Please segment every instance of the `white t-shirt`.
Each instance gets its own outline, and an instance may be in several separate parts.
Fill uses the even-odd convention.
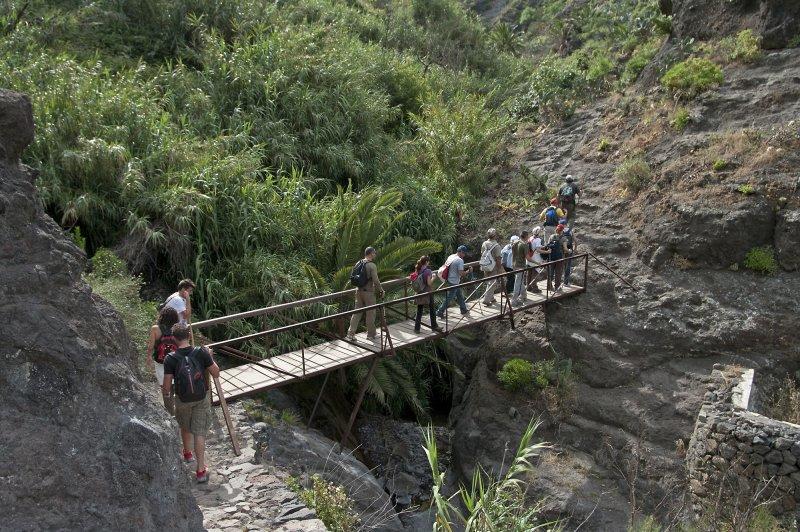
[[[186,311],[187,307],[186,302],[183,297],[179,296],[179,292],[175,292],[168,298],[166,302],[165,307],[170,307],[174,309],[178,312],[180,319],[180,323],[185,325],[186,323],[185,318],[180,314]]]
[[[537,249],[543,246],[542,239],[539,237],[532,237],[530,240],[530,247],[534,250],[533,257],[533,262],[539,264],[543,262],[543,258]]]

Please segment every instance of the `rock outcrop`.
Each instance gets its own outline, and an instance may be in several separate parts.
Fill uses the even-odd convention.
[[[35,172],[19,163],[19,156],[34,135],[30,101],[23,95],[0,90],[0,321],[0,450],[2,528],[10,530],[157,530],[202,530],[202,517],[194,501],[180,459],[175,427],[136,376],[135,352],[122,323],[110,305],[93,294],[81,278],[86,258],[63,234],[55,222],[43,212],[34,187]]]
[[[662,2],[662,10],[670,10],[673,17],[673,35],[679,39],[694,38],[705,40],[734,33],[744,29],[751,29],[762,37],[762,46],[768,49],[783,48],[800,33],[800,4],[794,0],[672,0],[669,4]]]
[[[499,464],[507,446],[513,449],[528,418],[543,412],[545,422],[538,435],[555,443],[561,454],[546,463],[547,474],[535,481],[534,492],[550,496],[548,504],[572,514],[575,525],[588,518],[581,530],[625,529],[630,515],[668,512],[658,501],[673,500],[676,513],[688,507],[678,495],[686,492],[686,471],[680,451],[689,440],[706,390],[707,377],[714,363],[734,363],[771,371],[793,368],[800,352],[792,334],[800,327],[800,277],[793,270],[796,263],[797,209],[796,168],[800,167],[796,96],[800,74],[800,49],[771,52],[755,65],[726,67],[724,85],[687,105],[697,110],[692,125],[680,134],[669,127],[670,107],[655,91],[630,110],[625,96],[585,108],[560,127],[529,133],[530,148],[520,153],[519,165],[550,178],[548,186],[556,186],[567,172],[578,177],[582,189],[574,231],[581,250],[592,251],[638,289],[634,292],[596,262],[591,265],[587,293],[518,317],[516,332],[503,323],[487,325],[480,353],[470,355],[460,346],[454,362],[468,377],[454,392],[453,457],[462,481],[472,472],[466,457],[477,457],[486,468]],[[553,357],[551,349],[573,361],[574,399],[570,414],[561,419],[531,403],[531,394],[508,395],[496,385],[496,372],[510,355],[533,360]],[[522,212],[514,219],[496,220],[496,199],[527,194],[520,179],[501,182],[477,217],[514,231],[536,224]],[[627,193],[613,174],[620,163],[631,153],[643,154],[653,173],[640,193]],[[750,248],[772,244],[783,269],[767,277],[746,269],[741,260]],[[551,479],[574,478],[573,490],[566,490]],[[730,165],[721,171],[711,168],[717,158],[724,158]],[[630,499],[630,476],[635,473],[636,499]],[[602,153],[596,148],[602,137],[612,146]],[[740,192],[741,185],[750,183],[753,193]],[[512,406],[521,419],[511,417]]]

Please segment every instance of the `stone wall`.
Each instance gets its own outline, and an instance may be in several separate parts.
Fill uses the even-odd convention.
[[[740,508],[752,507],[751,501],[771,501],[770,508],[776,515],[797,516],[800,496],[800,426],[768,418],[751,410],[754,370],[715,364],[707,383],[707,389],[686,454],[693,508],[698,515],[713,508],[718,498],[727,506],[733,507],[730,503],[738,504]]]

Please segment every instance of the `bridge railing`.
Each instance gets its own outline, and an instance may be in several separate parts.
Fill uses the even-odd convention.
[[[211,348],[223,348],[272,336],[305,330],[315,335],[336,339],[355,344],[362,348],[371,348],[362,342],[351,342],[343,334],[324,330],[319,327],[327,322],[341,322],[356,314],[374,310],[381,319],[381,339],[379,352],[394,349],[391,345],[391,337],[386,338],[388,332],[386,310],[396,312],[406,319],[410,318],[408,307],[415,304],[418,294],[414,294],[362,307],[333,313],[228,339],[209,342],[205,345]],[[500,282],[504,279],[508,280],[518,273],[523,273],[528,277],[527,286],[533,283],[532,279],[542,280],[547,278],[542,272],[555,267],[559,263],[571,263],[583,270],[584,281],[581,290],[585,289],[589,254],[581,253],[569,257],[534,266],[530,266],[494,275],[486,275],[478,279],[465,281],[457,285],[443,286],[431,292],[435,299],[455,290],[466,290],[465,299],[475,304],[474,295],[491,282]],[[285,311],[332,300],[355,296],[356,289],[351,289],[249,311],[192,323],[193,330],[205,328],[237,320],[270,315],[278,315],[285,321],[295,321],[281,314]],[[500,290],[500,314],[504,316],[508,313],[513,316],[513,309],[505,291]],[[382,283],[385,289],[410,286],[408,277]],[[450,324],[448,307],[445,311],[444,335],[456,324]],[[300,341],[305,375],[305,368],[304,341]],[[553,298],[553,293],[547,290],[545,296],[546,300]],[[237,352],[238,357],[250,359],[245,353]],[[467,264],[474,267],[477,262]],[[403,311],[396,310],[402,305]]]

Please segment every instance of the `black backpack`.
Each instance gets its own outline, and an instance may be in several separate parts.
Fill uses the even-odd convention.
[[[355,286],[359,288],[365,287],[369,280],[367,274],[366,265],[367,261],[363,259],[356,263],[356,264],[351,271],[350,278],[350,282]]]
[[[174,375],[175,387],[175,393],[182,402],[194,402],[204,399],[208,388],[205,377],[205,368],[202,364],[197,355],[202,347],[195,347],[186,354],[181,354],[177,351],[167,355],[175,358],[177,362]]]

